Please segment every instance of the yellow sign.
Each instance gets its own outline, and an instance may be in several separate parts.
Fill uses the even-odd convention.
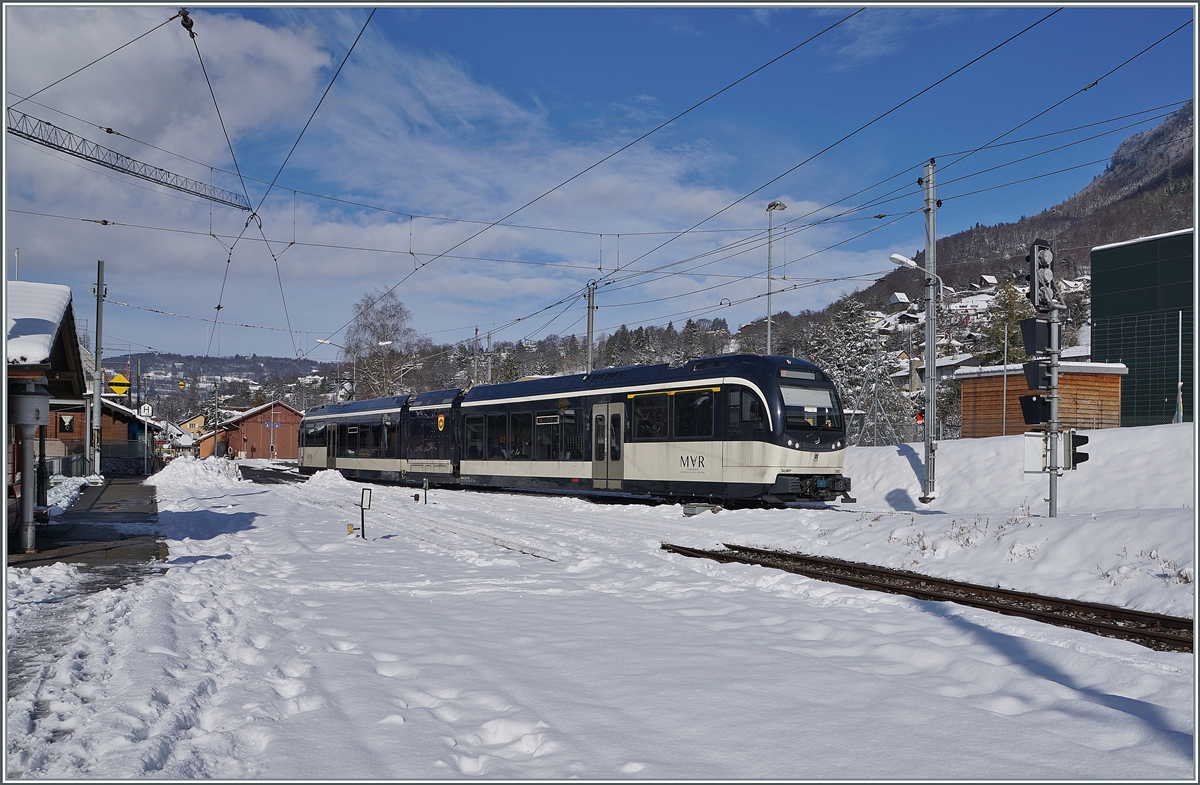
[[[438,430],[440,432],[444,430],[445,422],[445,415],[440,413],[437,417]]]
[[[116,394],[121,395],[129,391],[130,387],[130,381],[123,375],[118,372],[109,382],[110,389]]]
[[[183,380],[178,383],[179,389],[183,390],[186,388],[186,384]]]

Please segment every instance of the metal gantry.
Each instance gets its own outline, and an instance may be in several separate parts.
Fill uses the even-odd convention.
[[[85,139],[45,121],[33,117],[11,108],[7,108],[7,129],[9,133],[111,169],[126,174],[245,211],[252,210],[244,195],[217,188],[139,161]]]

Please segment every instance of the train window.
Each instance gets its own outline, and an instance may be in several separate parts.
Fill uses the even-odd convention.
[[[488,460],[503,460],[508,458],[508,445],[507,424],[508,416],[504,414],[488,414],[486,420],[486,456]]]
[[[386,426],[386,434],[387,442],[385,455],[389,458],[397,458],[401,457],[401,429],[399,423],[393,422]]]
[[[834,401],[832,390],[781,385],[780,389],[783,397],[786,420],[786,429],[791,430],[803,430],[817,428],[842,429],[842,416]]]
[[[464,418],[465,432],[465,459],[470,460],[482,460],[484,456],[485,441],[484,434],[484,418],[480,415],[472,415]]]
[[[668,396],[664,394],[640,395],[634,396],[632,401],[633,435],[634,440],[656,440],[667,439],[667,416]]]
[[[594,461],[606,461],[606,439],[605,416],[601,414],[597,414],[594,418],[595,422],[593,430],[594,437],[593,456]]]
[[[753,427],[761,427],[764,417],[763,404],[757,395],[748,389],[740,386],[730,386],[728,390],[728,429],[735,431],[740,429],[743,424]]]
[[[674,402],[673,434],[675,438],[711,438],[713,434],[713,392],[709,390],[691,390],[678,392],[673,396]]]
[[[556,413],[540,412],[536,418],[536,450],[535,459],[540,460],[558,460],[561,431],[560,415]]]
[[[525,460],[531,459],[532,455],[533,429],[533,415],[529,413],[513,413],[510,417],[511,453],[509,458]]]
[[[323,422],[318,424],[309,424],[305,426],[303,447],[326,447],[326,427]]]
[[[561,414],[563,434],[563,455],[565,460],[582,460],[584,456],[584,449],[585,437],[582,431],[584,419],[579,417],[576,409],[564,409]]]
[[[358,448],[360,440],[360,429],[358,425],[349,425],[343,424],[338,426],[339,436],[338,443],[341,450],[341,457],[347,457],[354,458],[358,457]]]
[[[610,461],[616,462],[621,460],[622,428],[622,419],[620,414],[615,412],[610,414],[610,442],[609,446],[610,454]]]

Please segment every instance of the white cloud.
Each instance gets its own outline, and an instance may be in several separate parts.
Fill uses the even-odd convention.
[[[398,49],[368,29],[260,213],[266,237],[283,242],[274,246],[292,326],[313,334],[300,339],[308,345],[349,320],[352,304],[365,292],[394,285],[414,269],[409,247],[425,262],[483,228],[481,224],[455,223],[363,210],[288,192],[290,185],[415,214],[495,220],[620,147],[631,137],[609,131],[580,143],[554,127],[540,106],[526,106],[487,84],[450,56]],[[8,214],[9,242],[22,248],[22,270],[37,279],[69,282],[83,302],[98,258],[105,258],[113,298],[200,316],[210,316],[220,297],[223,320],[282,327],[286,319],[274,260],[243,212],[220,208],[8,138],[5,169],[11,208],[191,232],[160,231]],[[325,13],[321,22],[271,26],[218,11],[194,12],[201,50],[243,171],[270,180],[362,23],[361,13]],[[524,210],[511,222],[603,233],[605,271],[615,266],[618,231],[624,267],[668,238],[636,233],[686,229],[742,196],[711,177],[735,162],[700,138],[671,144],[666,136],[645,141]],[[176,22],[38,97],[46,103],[197,160],[228,166],[225,142],[191,43]],[[429,263],[397,289],[423,332],[463,327],[463,334],[437,332],[440,340],[466,337],[471,326],[497,323],[536,311],[580,287],[599,272],[445,258]],[[33,90],[164,20],[164,9],[128,8],[8,9],[7,79],[15,92]],[[600,265],[600,236],[498,226],[454,251],[453,255]],[[673,277],[609,297],[605,306],[627,323],[751,295],[764,285],[761,278],[650,306],[616,309],[613,304],[700,289],[725,279]],[[114,335],[184,352],[200,352],[208,339],[202,325],[118,308],[105,318]],[[210,173],[171,156],[75,124],[70,129],[147,162],[207,181]],[[636,263],[644,270],[716,248],[737,234],[698,234],[679,239]],[[224,327],[222,351],[288,354],[287,336]],[[759,199],[737,205],[712,222],[712,226],[766,229]],[[766,263],[763,248],[703,268],[731,275],[757,273]],[[842,230],[826,227],[789,241],[791,258],[821,247]],[[875,259],[846,253],[836,259],[843,270],[871,269]],[[812,289],[780,296],[781,307],[812,307]],[[244,234],[227,265],[229,239],[206,236],[211,228],[218,236]],[[240,191],[235,178],[216,176],[217,186]],[[653,109],[655,99],[638,95],[631,106]],[[557,331],[576,320],[567,314],[550,328]],[[250,185],[255,206],[265,186]],[[804,199],[782,195],[799,212]]]

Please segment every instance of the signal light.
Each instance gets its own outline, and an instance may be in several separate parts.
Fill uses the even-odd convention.
[[[1019,397],[1023,418],[1025,425],[1037,425],[1046,424],[1050,417],[1050,401],[1045,395],[1029,395]]]
[[[1029,274],[1025,277],[1029,284],[1029,290],[1026,295],[1037,312],[1048,312],[1053,308],[1057,295],[1052,266],[1054,256],[1048,242],[1039,238],[1030,245],[1029,253],[1026,257],[1026,261],[1029,266]]]
[[[1086,462],[1090,457],[1087,453],[1079,451],[1079,448],[1089,443],[1089,437],[1079,434],[1075,429],[1064,431],[1064,469],[1069,470],[1075,469],[1079,463]]]
[[[1051,376],[1049,363],[1037,360],[1024,364],[1023,368],[1027,386],[1032,391],[1048,391],[1050,388]]]

